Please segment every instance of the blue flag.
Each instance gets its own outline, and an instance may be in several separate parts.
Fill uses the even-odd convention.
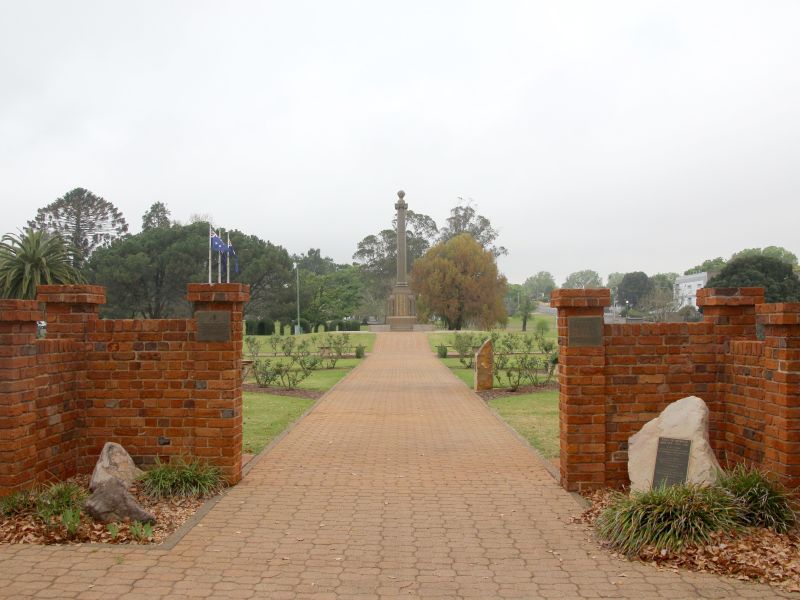
[[[212,229],[210,234],[211,238],[211,246],[213,250],[221,253],[225,253],[228,251],[228,247],[221,239]]]
[[[222,268],[225,269],[227,268],[227,256],[232,254],[234,261],[234,269],[235,273],[239,274],[239,269],[238,256],[235,251],[232,244],[227,245],[227,249],[222,255]]]

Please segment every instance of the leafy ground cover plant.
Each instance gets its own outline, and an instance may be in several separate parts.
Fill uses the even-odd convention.
[[[220,491],[224,486],[219,469],[204,462],[197,460],[186,461],[182,459],[174,463],[164,463],[157,461],[154,467],[143,474],[138,481],[144,492],[152,498],[185,497],[200,497],[213,495]]]
[[[724,489],[714,486],[704,487],[688,484],[657,488],[648,492],[633,493],[628,496],[616,492],[610,504],[599,516],[596,523],[598,533],[616,549],[628,555],[637,555],[644,547],[652,547],[657,550],[675,551],[689,544],[701,544],[709,541],[715,532],[734,532],[739,526],[739,505],[735,498]]]
[[[38,493],[36,489],[30,489],[26,490],[20,490],[0,499],[0,516],[8,517],[34,510],[36,505],[36,500]]]
[[[721,474],[716,484],[736,498],[740,505],[739,518],[741,523],[746,526],[767,528],[780,533],[788,532],[797,522],[796,504],[790,492],[777,480],[750,466],[740,464],[730,470]]]
[[[61,515],[67,511],[75,511],[79,514],[87,494],[85,490],[73,482],[62,482],[51,485],[37,494],[35,500],[34,515],[46,524],[50,524],[52,519],[57,515]]]

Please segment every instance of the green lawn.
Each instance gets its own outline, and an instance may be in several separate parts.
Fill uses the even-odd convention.
[[[558,391],[544,391],[526,394],[514,395],[493,399],[489,403],[505,421],[533,446],[540,451],[545,458],[555,458],[559,456],[559,424]]]
[[[291,424],[297,420],[316,400],[311,399],[260,393],[244,392],[243,397],[243,453],[258,453]]]
[[[337,362],[336,368],[332,369],[325,369],[321,368],[314,370],[308,378],[299,383],[298,388],[310,390],[325,391],[329,389],[346,375],[362,361],[355,359],[342,359]]]
[[[265,392],[244,392],[243,397],[243,452],[248,453],[258,453],[292,423],[296,421],[315,401],[314,399],[272,394],[268,393],[269,388],[263,388]],[[306,379],[299,384],[299,389],[327,391],[362,361],[357,359],[340,359],[334,369],[317,369]],[[247,382],[254,383],[251,376]]]
[[[441,361],[459,378],[472,390],[474,386],[474,370],[465,368],[463,367],[458,358],[448,358]]]

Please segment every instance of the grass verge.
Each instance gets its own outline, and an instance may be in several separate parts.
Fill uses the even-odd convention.
[[[546,458],[553,459],[559,456],[559,424],[558,391],[543,391],[532,393],[506,396],[493,399],[489,401],[489,405],[516,431],[523,437]]]
[[[282,396],[264,393],[247,392],[243,393],[243,452],[257,454],[290,425],[296,421],[315,401],[314,399],[290,396]]]

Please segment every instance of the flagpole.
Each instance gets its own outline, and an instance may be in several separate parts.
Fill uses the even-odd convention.
[[[211,284],[212,282],[212,244],[211,246],[212,227],[210,223],[209,224],[208,251],[208,283]]]
[[[226,270],[227,283],[230,283],[230,259],[231,261],[230,252],[230,235],[227,231],[227,243],[228,249],[227,251]]]
[[[222,283],[221,259],[222,256],[220,252],[219,254],[218,261],[218,283]]]

